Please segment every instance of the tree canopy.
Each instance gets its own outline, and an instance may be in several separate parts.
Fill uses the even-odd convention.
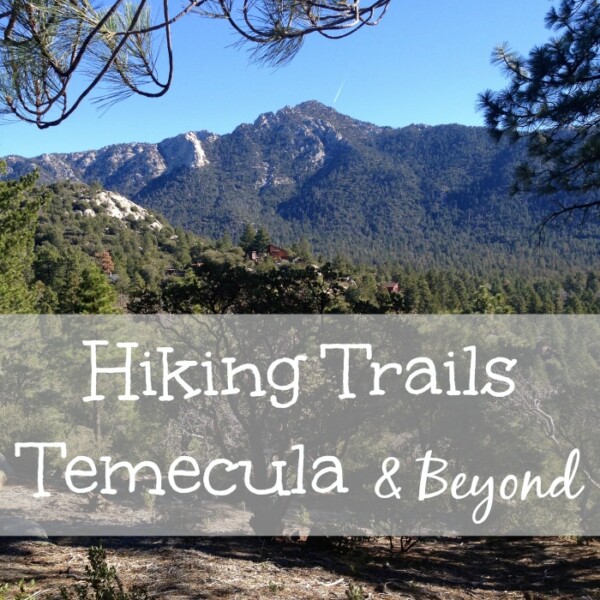
[[[528,160],[517,169],[515,190],[520,191],[534,190],[541,193],[555,195],[557,208],[547,219],[578,209],[590,209],[600,205],[600,200],[590,193],[600,188],[600,60],[598,55],[600,46],[600,3],[596,0],[562,0],[558,6],[550,9],[546,16],[546,26],[557,33],[547,43],[533,48],[526,58],[504,45],[494,50],[493,61],[502,67],[509,80],[509,85],[501,91],[487,91],[480,95],[480,105],[484,112],[487,126],[497,138],[507,138],[513,142],[523,139],[527,142]]]
[[[150,0],[115,0],[94,5],[88,0],[0,0],[0,110],[43,128],[59,124],[71,114],[87,96],[100,85],[107,85],[107,92],[99,101],[109,102],[131,94],[153,97],[164,95],[171,85],[174,61],[170,29],[177,20],[191,14],[226,20],[239,36],[240,42],[251,42],[255,59],[281,65],[294,56],[307,34],[318,33],[328,38],[342,38],[366,25],[375,25],[385,11],[390,0],[369,0],[348,2],[342,0],[188,0],[176,9],[169,0],[155,3]],[[157,51],[162,45],[166,50],[166,61],[158,61]]]
[[[33,306],[33,297],[29,288],[34,246],[34,236],[38,213],[41,203],[41,197],[33,197],[27,193],[32,187],[37,177],[34,172],[17,180],[9,181],[0,181],[0,313],[26,313],[31,311]],[[0,173],[4,172],[4,163],[0,161]]]

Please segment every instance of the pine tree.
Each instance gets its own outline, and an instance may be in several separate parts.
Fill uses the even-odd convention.
[[[511,308],[504,297],[502,293],[493,294],[488,284],[481,284],[472,299],[472,304],[471,308],[468,312],[475,314],[507,314],[512,312]]]
[[[557,7],[551,7],[546,16],[547,27],[557,33],[547,43],[533,48],[527,56],[522,56],[504,45],[495,50],[494,60],[504,71],[510,84],[501,91],[487,91],[480,95],[480,107],[484,111],[486,123],[492,134],[499,139],[504,137],[513,142],[523,139],[527,143],[529,159],[516,170],[515,191],[531,191],[553,195],[559,192],[569,192],[568,197],[561,196],[556,203],[557,208],[547,217],[546,221],[574,210],[587,210],[600,207],[600,202],[596,196],[584,193],[600,189],[600,145],[598,141],[598,116],[600,112],[600,3],[596,0],[562,0]]]
[[[42,199],[32,194],[31,190],[37,178],[37,174],[33,173],[12,181],[0,181],[0,313],[26,313],[34,311],[34,295],[30,287],[30,282],[32,267],[35,228]],[[0,162],[0,172],[4,171],[4,164]]]
[[[253,58],[279,66],[288,62],[303,47],[303,37],[319,32],[329,39],[345,37],[367,25],[376,25],[385,13],[390,0],[368,0],[354,4],[332,0],[298,0],[274,3],[270,0],[254,0],[250,2],[209,2],[198,0],[181,4],[165,0],[159,11],[149,0],[130,3],[114,0],[99,3],[67,0],[2,2],[0,12],[0,38],[3,42],[0,57],[0,112],[46,128],[59,124],[69,117],[89,94],[100,86],[112,101],[135,94],[147,97],[162,97],[171,87],[174,64],[171,25],[193,13],[208,18],[218,18],[230,25],[240,41],[251,45]],[[169,59],[160,61],[156,53],[162,46]]]
[[[233,247],[233,242],[231,236],[226,230],[220,239],[217,244],[218,249],[222,251],[227,251]]]
[[[261,226],[256,233],[253,244],[253,249],[259,252],[266,252],[268,247],[271,243],[271,239],[269,233],[265,227]]]
[[[242,249],[247,253],[251,252],[252,250],[256,250],[254,243],[256,235],[256,231],[252,224],[246,224],[243,232],[240,238],[239,244]]]
[[[114,272],[115,268],[114,262],[109,251],[105,250],[104,251],[96,253],[95,256],[103,273],[107,274],[111,274]]]
[[[96,264],[90,263],[83,270],[81,274],[81,281],[77,290],[75,308],[74,312],[86,314],[114,314],[120,312],[116,307],[117,294],[109,282],[107,278]]]
[[[291,249],[297,256],[301,261],[307,263],[311,263],[315,260],[312,254],[312,249],[309,241],[304,237],[296,243],[292,245]]]

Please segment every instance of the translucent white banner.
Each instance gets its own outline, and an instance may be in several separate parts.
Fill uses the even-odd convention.
[[[283,532],[318,535],[600,535],[600,406],[597,393],[600,376],[600,318],[588,316],[6,316],[0,317],[0,482],[0,535],[29,535],[39,527],[50,535],[277,535]]]

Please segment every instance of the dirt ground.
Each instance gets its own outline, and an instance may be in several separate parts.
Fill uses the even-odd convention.
[[[179,599],[225,598],[230,599],[284,598],[289,599],[343,599],[349,597],[350,585],[361,586],[364,598],[445,599],[478,599],[521,598],[529,600],[558,599],[600,599],[600,542],[595,540],[583,545],[572,539],[552,538],[422,539],[409,553],[389,552],[386,540],[368,540],[353,548],[314,548],[304,541],[245,538],[159,538],[125,539],[102,539],[110,564],[115,566],[125,586],[139,585],[147,588],[150,598]],[[57,597],[61,585],[71,586],[83,580],[88,546],[98,544],[99,539],[56,539],[51,542],[12,540],[0,541],[0,582],[15,582],[22,578],[36,580],[35,590],[42,590],[47,598]]]

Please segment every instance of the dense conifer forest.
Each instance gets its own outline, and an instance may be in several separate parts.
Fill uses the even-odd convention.
[[[409,260],[374,264],[356,262],[341,253],[315,256],[305,238],[286,246],[287,260],[277,260],[265,253],[271,239],[267,228],[248,225],[235,242],[226,232],[218,241],[204,238],[172,226],[155,212],[141,219],[138,207],[122,219],[110,215],[105,206],[91,201],[100,189],[66,181],[26,192],[38,215],[29,228],[34,232],[34,249],[27,267],[27,287],[35,310],[42,312],[73,313],[127,311],[135,312],[276,313],[464,313],[476,312],[529,313],[597,313],[600,305],[598,272],[594,268],[593,252],[583,241],[570,247],[569,259],[580,266],[567,269],[563,252],[542,247],[547,267],[541,269],[535,251],[526,259],[515,258],[511,245],[499,245],[496,252],[486,256],[463,250],[463,260],[445,267],[420,267]],[[250,260],[251,251],[264,254],[258,261]],[[388,284],[398,284],[394,290]]]
[[[285,245],[264,225],[247,222],[235,239],[226,231],[216,240],[174,227],[159,215],[95,185],[67,182],[39,185],[32,176],[0,183],[3,223],[0,238],[3,266],[0,276],[0,307],[4,313],[104,314],[202,313],[207,314],[542,314],[594,314],[600,311],[600,272],[595,270],[595,242],[586,243],[584,235],[565,247],[570,255],[552,247],[543,248],[544,258],[534,252],[524,258],[509,244],[499,244],[488,254],[463,248],[460,260],[435,267],[413,261],[359,261],[336,250],[315,252],[305,237]],[[488,600],[506,591],[540,590],[539,598],[576,598],[582,590],[592,593],[597,583],[589,575],[597,547],[595,541],[577,537],[553,540],[470,540],[467,544],[459,540],[405,537],[373,538],[327,538],[295,536],[272,539],[212,539],[146,538],[142,540],[65,540],[4,542],[0,565],[6,585],[0,586],[0,598],[11,600],[39,597],[141,599],[151,597],[215,597],[233,593],[221,575],[226,564],[234,580],[241,569],[254,579],[234,592],[240,597],[314,598],[333,587],[337,596],[358,600],[390,594],[466,598],[471,588]],[[83,448],[108,447],[118,438],[121,416],[103,410],[94,421],[64,421],[52,408],[36,409],[26,395],[0,407],[0,416],[7,425],[0,435],[0,446],[7,448],[23,435],[22,424],[27,424],[27,435],[62,438]],[[483,581],[467,583],[465,575],[474,553],[483,560]],[[544,563],[555,587],[551,589],[537,572],[540,552],[553,553]],[[148,451],[159,452],[164,441],[144,433]],[[154,579],[144,576],[142,567],[151,559],[159,576]],[[516,579],[509,583],[496,573],[498,563]],[[72,563],[78,584],[75,587],[63,566]],[[409,571],[420,579],[407,584],[401,581]],[[523,557],[518,569],[512,564],[515,551]],[[166,573],[176,573],[177,583],[170,583]],[[90,510],[100,510],[93,495]],[[39,368],[51,370],[52,358]],[[435,564],[436,575],[425,574]],[[23,556],[36,558],[28,565]]]

